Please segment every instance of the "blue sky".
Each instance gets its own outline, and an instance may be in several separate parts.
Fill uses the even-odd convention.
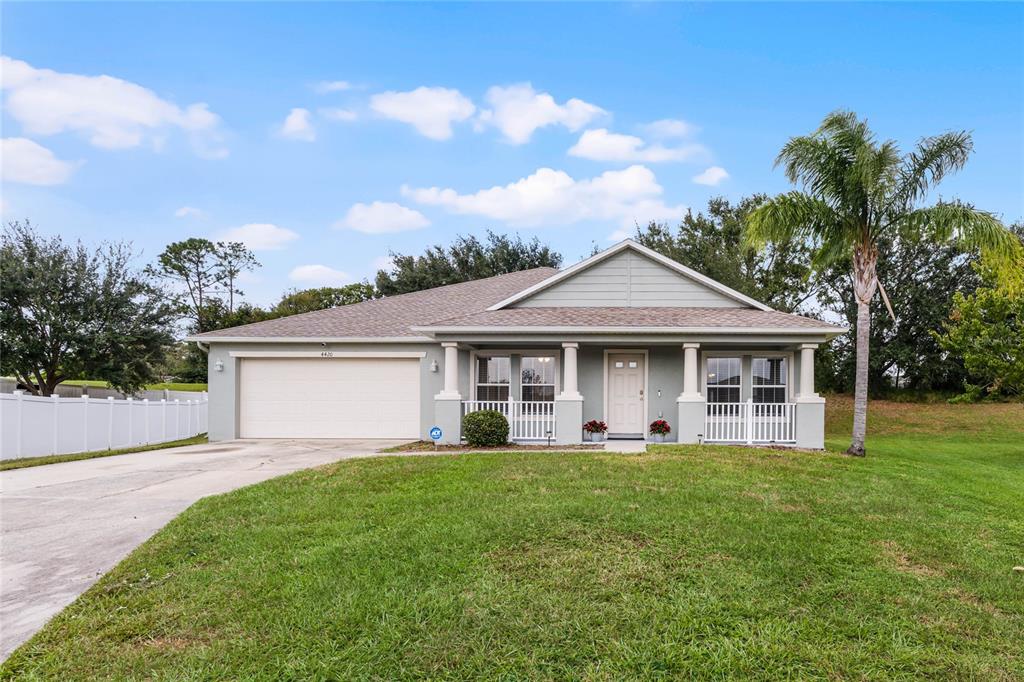
[[[1013,222],[1024,214],[1024,4],[974,4],[458,5],[286,4],[3,4],[3,220],[28,217],[44,231],[87,240],[130,239],[147,262],[169,242],[192,236],[245,238],[265,266],[244,285],[250,301],[270,304],[286,289],[370,278],[390,249],[411,254],[461,233],[515,232],[550,243],[571,262],[651,217],[676,222],[684,207],[702,208],[711,196],[784,191],[789,186],[771,162],[789,136],[811,132],[826,113],[842,106],[867,117],[876,132],[909,148],[918,137],[953,129],[973,130],[976,150],[966,169],[941,185],[941,197],[960,197]]]

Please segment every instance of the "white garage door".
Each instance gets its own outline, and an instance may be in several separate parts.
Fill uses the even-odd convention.
[[[240,438],[418,438],[420,419],[420,359],[368,358],[245,358],[240,361],[239,401]]]

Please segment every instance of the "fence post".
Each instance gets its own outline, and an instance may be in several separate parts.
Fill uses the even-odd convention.
[[[55,393],[51,395],[53,414],[53,430],[52,437],[51,454],[58,454],[59,415],[59,396]]]
[[[167,402],[166,398],[162,398],[161,401],[162,429],[162,438],[161,442],[167,442]]]
[[[108,418],[107,441],[107,449],[112,450],[113,426],[114,400],[113,396],[107,396],[108,406]]]
[[[180,399],[174,399],[175,407],[175,436],[174,440],[180,439]]]
[[[128,426],[128,446],[130,447],[134,445],[133,434],[133,398],[126,396],[126,401],[128,416],[127,422]]]
[[[752,398],[748,398],[746,406],[746,441],[748,445],[753,443],[753,405]]]
[[[145,426],[144,431],[145,445],[150,444],[150,406],[148,398],[144,398],[143,401]]]
[[[192,400],[186,400],[187,405],[186,409],[187,413],[187,425],[185,437],[191,437],[192,433]]]
[[[24,390],[16,390],[12,392],[16,398],[16,423],[15,427],[16,437],[16,456],[21,458],[23,450],[23,432],[24,428],[23,411],[23,402]]]
[[[87,452],[89,449],[89,397],[87,393],[83,393],[82,397],[83,403],[83,447],[82,452]]]

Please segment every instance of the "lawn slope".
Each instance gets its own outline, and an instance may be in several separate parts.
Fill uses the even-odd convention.
[[[1011,570],[1024,562],[1024,409],[1021,405],[963,406],[874,403],[868,458],[721,447],[663,447],[642,457],[593,453],[444,455],[351,461],[285,477],[199,502],[122,563],[7,660],[3,676],[33,679],[155,678],[160,679],[666,678],[957,678],[1018,679],[1024,677],[1024,576]],[[845,448],[850,404],[837,398],[829,409],[829,446]]]

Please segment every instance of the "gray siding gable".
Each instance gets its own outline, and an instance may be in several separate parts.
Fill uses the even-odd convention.
[[[626,249],[522,300],[510,307],[721,307],[745,308],[749,306],[665,266],[632,249]]]

